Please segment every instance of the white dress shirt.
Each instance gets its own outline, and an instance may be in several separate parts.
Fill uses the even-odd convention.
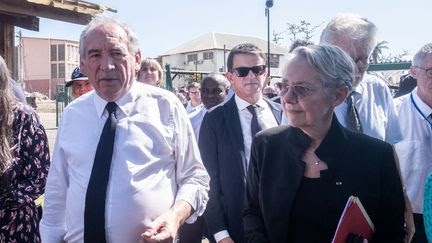
[[[208,110],[203,106],[201,106],[200,109],[188,114],[191,122],[192,127],[194,131],[196,140],[198,143],[199,139],[199,134],[202,121]]]
[[[251,132],[251,125],[252,115],[247,108],[251,104],[236,95],[235,100],[237,106],[242,130],[244,145],[244,150],[246,158],[248,164],[250,157],[252,138],[253,139]],[[255,105],[256,106],[255,110],[257,114],[258,123],[261,125],[262,130],[264,130],[272,127],[279,126],[269,105],[265,100],[261,98]],[[214,237],[217,242],[230,236],[227,230],[223,230],[214,234]],[[247,168],[244,169],[247,171]]]
[[[364,78],[357,87],[353,89],[354,106],[355,106],[358,112],[363,131],[363,133],[370,136],[387,142],[391,144],[395,144],[401,140],[402,136],[397,117],[391,94],[385,82],[376,76],[365,74]],[[341,124],[346,127],[347,109],[347,105],[346,101],[335,108],[335,112],[338,119]]]
[[[423,214],[424,188],[428,176],[432,171],[432,126],[420,113],[415,107],[412,101],[409,94],[396,98],[395,103],[401,128],[403,132],[403,140],[396,144],[395,147],[400,163],[401,171],[407,193],[412,205],[414,213]],[[432,113],[432,108],[422,101],[417,94],[417,88],[411,92],[415,103],[421,112],[427,117]]]
[[[119,106],[116,112],[118,121],[106,198],[105,225],[107,242],[122,243],[136,243],[154,219],[167,211],[178,200],[186,200],[196,212],[186,221],[192,222],[203,213],[208,199],[209,177],[202,163],[191,125],[184,108],[176,96],[168,91],[138,82],[134,82],[130,90],[115,103]],[[43,243],[60,242],[83,242],[84,214],[86,192],[100,135],[108,115],[105,107],[107,103],[93,91],[80,97],[65,108],[58,131],[52,164],[49,172],[45,195],[44,213],[40,226]]]
[[[250,158],[251,143],[253,138],[251,132],[251,125],[252,115],[247,108],[251,104],[236,95],[235,100],[238,110],[242,130],[244,145],[244,150],[246,157],[246,161],[248,162]],[[262,130],[278,126],[278,124],[274,115],[267,102],[262,98],[254,105],[257,106],[255,109],[257,115],[258,122],[261,126]]]
[[[202,108],[203,106],[203,105],[201,102],[200,104],[196,106],[192,106],[192,105],[191,101],[188,101],[186,106],[186,110],[188,114],[189,114],[198,110]]]

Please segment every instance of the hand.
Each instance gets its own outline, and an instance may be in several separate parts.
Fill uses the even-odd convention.
[[[409,200],[407,196],[405,190],[404,192],[405,206],[405,210],[404,214],[405,222],[406,228],[405,226],[406,234],[405,242],[409,243],[412,239],[415,232],[415,228],[413,216],[413,212],[410,201]]]
[[[234,242],[231,237],[228,237],[223,239],[219,241],[217,242],[219,243],[234,243]]]
[[[177,214],[170,210],[157,218],[153,221],[150,228],[144,232],[141,236],[140,243],[154,243],[158,242],[168,243],[172,243],[176,237],[177,231],[180,226],[180,220],[177,215]]]

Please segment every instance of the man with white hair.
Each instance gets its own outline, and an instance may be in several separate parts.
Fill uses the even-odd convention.
[[[408,196],[413,206],[415,228],[416,230],[412,242],[427,242],[423,220],[424,196],[424,190],[426,181],[428,176],[432,171],[432,43],[425,45],[415,54],[410,71],[412,77],[417,80],[417,87],[410,93],[395,99],[395,103],[401,128],[404,132],[404,139],[395,145],[400,162],[401,170]]]
[[[46,189],[44,214],[40,225],[42,241],[47,243],[56,242],[73,242],[98,243],[102,242],[125,243],[150,242],[172,242],[176,237],[177,228],[186,220],[192,222],[203,213],[208,199],[209,177],[202,163],[199,151],[195,140],[190,138],[194,136],[187,114],[179,100],[171,93],[162,89],[136,82],[135,76],[140,67],[141,57],[136,36],[128,26],[111,18],[97,17],[91,21],[81,34],[80,43],[80,68],[88,77],[95,91],[76,100],[65,109],[58,131],[52,164],[49,173]]]
[[[376,43],[376,35],[377,29],[375,25],[367,19],[354,14],[344,14],[338,16],[331,20],[321,34],[320,43],[334,45],[339,47],[343,50],[355,61],[357,68],[355,75],[356,79],[353,85],[353,90],[344,103],[334,109],[338,119],[342,125],[348,128],[385,141],[391,144],[395,144],[402,139],[402,137],[390,91],[385,82],[376,76],[366,74],[369,64],[369,57]]]

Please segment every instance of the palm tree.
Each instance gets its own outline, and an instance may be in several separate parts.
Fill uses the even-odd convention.
[[[387,47],[388,42],[384,40],[377,43],[377,44],[374,48],[371,55],[371,59],[372,63],[378,63],[378,61],[381,57],[384,49],[389,49],[388,45]]]

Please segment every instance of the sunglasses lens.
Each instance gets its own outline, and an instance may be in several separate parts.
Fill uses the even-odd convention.
[[[244,77],[248,75],[250,69],[246,67],[240,67],[235,69],[234,69],[236,73],[237,76],[240,77]]]
[[[251,68],[252,72],[256,75],[261,75],[265,69],[265,66],[261,65],[262,66],[255,66]]]
[[[246,77],[249,73],[249,71],[251,71],[256,75],[262,75],[265,70],[265,65],[259,65],[261,66],[247,67],[243,67],[235,68],[234,70],[235,74],[239,77]]]

